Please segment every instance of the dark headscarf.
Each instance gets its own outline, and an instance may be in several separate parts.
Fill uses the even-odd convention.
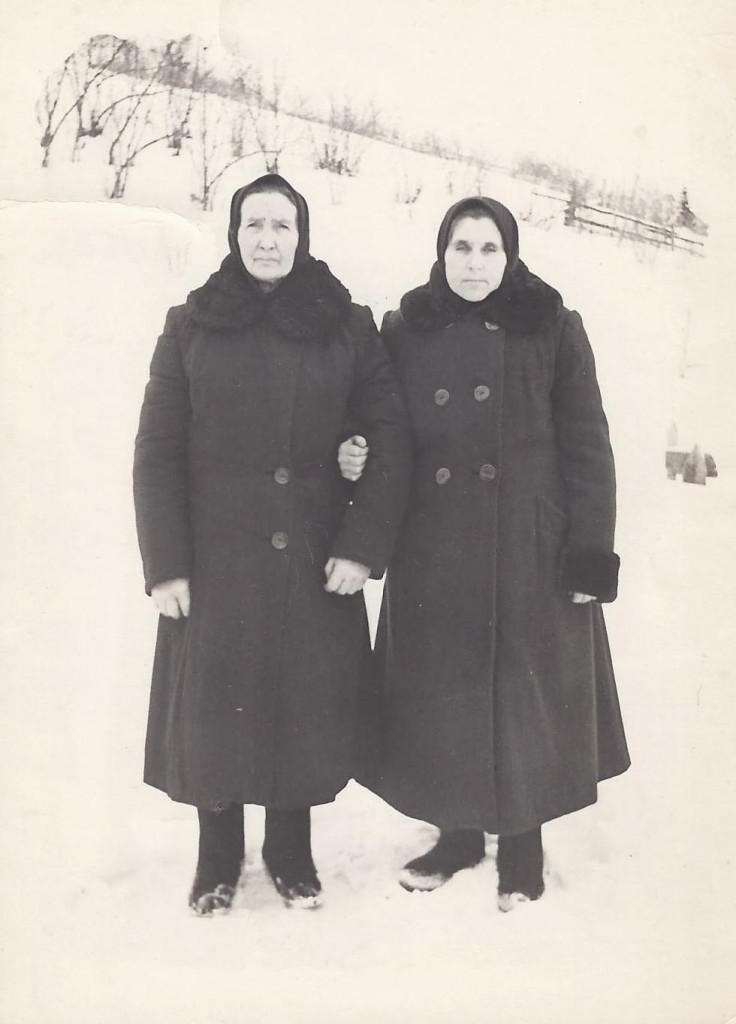
[[[518,224],[509,210],[499,202],[484,195],[462,199],[451,207],[442,219],[437,238],[437,262],[432,266],[428,283],[406,293],[401,300],[401,311],[405,320],[413,326],[426,330],[447,326],[465,317],[496,323],[506,328],[523,332],[533,330],[556,317],[562,307],[562,299],[557,291],[529,271],[519,256],[519,239]],[[479,212],[490,217],[498,228],[502,238],[507,261],[501,283],[495,291],[479,302],[466,301],[449,287],[445,272],[445,254],[454,224],[461,217]]]
[[[518,224],[509,210],[503,204],[491,198],[479,196],[462,199],[454,204],[446,213],[440,225],[437,240],[437,259],[444,267],[444,259],[454,224],[460,217],[481,212],[485,215],[490,216],[496,224],[503,240],[507,263],[504,276],[513,271],[519,260],[519,239]]]
[[[228,234],[229,253],[219,268],[204,285],[189,294],[186,306],[190,318],[198,324],[213,329],[239,332],[261,319],[269,319],[283,336],[299,340],[315,340],[326,336],[348,317],[351,307],[350,294],[322,261],[315,260],[309,253],[309,211],[305,198],[278,174],[267,174],[238,189],[231,200]],[[295,206],[297,214],[298,241],[293,266],[289,274],[272,291],[263,291],[256,280],[245,268],[237,241],[243,201],[248,195],[262,192],[275,192],[285,195]]]
[[[310,240],[309,225],[309,211],[305,198],[291,186],[289,182],[278,174],[269,173],[238,189],[234,194],[231,201],[228,240],[230,252],[240,264],[244,272],[248,273],[245,268],[239,248],[237,237],[240,226],[242,205],[245,198],[252,194],[274,192],[284,195],[294,205],[297,215],[298,240],[294,262],[294,266],[302,265],[308,260]]]

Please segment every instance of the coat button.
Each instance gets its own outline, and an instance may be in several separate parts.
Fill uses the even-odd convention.
[[[436,405],[441,406],[446,405],[449,401],[450,395],[448,390],[444,389],[438,389],[434,395],[434,400]]]
[[[499,325],[492,322],[486,321],[484,325],[487,330],[491,331],[495,331],[499,329]]]
[[[474,390],[474,397],[477,402],[482,402],[486,400],[490,397],[490,389],[485,385],[478,385]]]
[[[275,481],[279,484],[286,484],[290,482],[291,476],[289,469],[285,467],[279,467],[274,474]]]
[[[488,481],[493,480],[496,476],[496,468],[491,464],[484,464],[480,466],[479,475],[482,480]]]
[[[442,467],[436,471],[435,477],[437,484],[442,485],[446,483],[451,477],[451,472],[448,468]]]
[[[288,546],[289,540],[288,535],[282,531],[276,531],[271,538],[271,543],[274,548],[278,550],[283,550]]]

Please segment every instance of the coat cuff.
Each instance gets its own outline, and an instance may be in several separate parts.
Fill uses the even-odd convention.
[[[369,579],[381,580],[386,571],[386,559],[373,548],[349,542],[339,536],[333,543],[329,553],[330,557],[348,560],[368,567],[370,571]]]
[[[562,587],[565,591],[589,594],[602,603],[609,603],[615,600],[617,595],[618,577],[620,561],[619,556],[614,553],[591,549],[568,550],[563,559],[561,578]]]
[[[172,556],[167,559],[160,558],[155,561],[144,564],[144,581],[146,594],[150,597],[153,588],[158,585],[176,579],[191,579],[192,571],[192,559],[185,556]]]

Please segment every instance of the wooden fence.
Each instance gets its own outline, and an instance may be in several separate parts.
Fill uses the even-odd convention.
[[[585,204],[573,202],[570,198],[534,192],[534,196],[565,204],[564,215],[564,225],[591,231],[607,233],[620,238],[672,249],[680,249],[701,257],[705,255],[705,242],[683,232],[673,225],[661,225],[618,212]]]

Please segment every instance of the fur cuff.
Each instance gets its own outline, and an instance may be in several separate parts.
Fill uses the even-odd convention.
[[[588,549],[568,551],[563,559],[561,584],[564,590],[571,593],[576,592],[588,594],[594,597],[601,603],[613,602],[617,595],[618,576],[620,559],[615,553]]]

